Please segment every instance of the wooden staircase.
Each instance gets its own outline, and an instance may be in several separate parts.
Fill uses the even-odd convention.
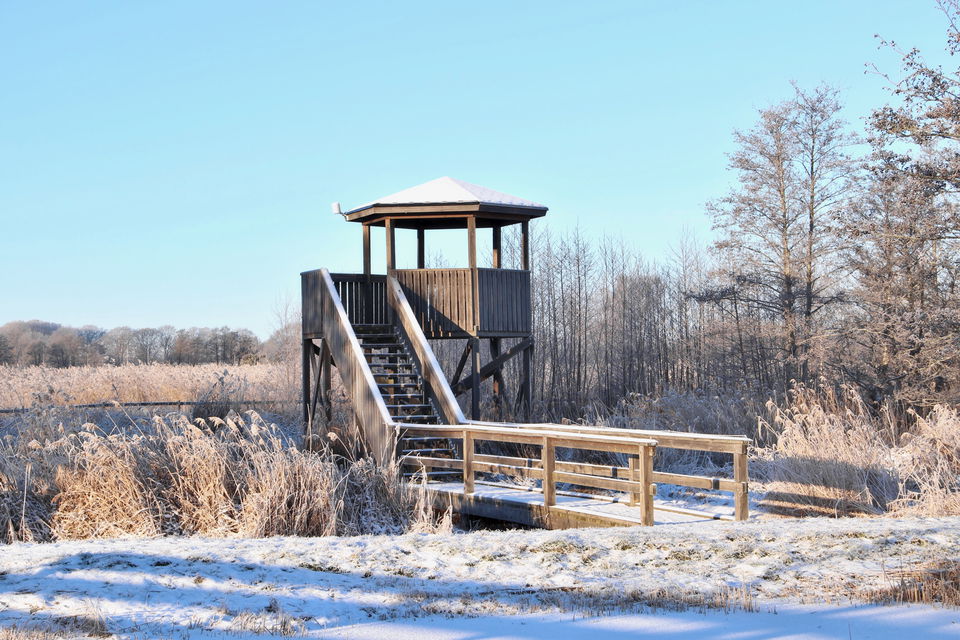
[[[353,324],[353,329],[391,417],[398,423],[433,425],[441,424],[443,420],[431,401],[423,378],[417,369],[412,355],[393,325],[369,324]],[[411,436],[400,439],[398,453],[402,456],[420,457],[424,456],[448,459],[456,458],[457,453],[449,439],[426,436]],[[438,470],[425,473],[429,479],[458,475],[454,470]],[[404,473],[406,477],[421,477],[421,473]]]
[[[416,368],[409,352],[392,325],[380,325],[354,324],[353,328],[363,350],[365,357],[391,417],[400,422],[430,424],[440,424],[440,418],[428,397],[423,380]]]

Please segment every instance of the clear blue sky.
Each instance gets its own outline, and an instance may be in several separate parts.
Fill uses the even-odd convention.
[[[868,61],[896,73],[898,57],[877,49],[876,32],[943,59],[945,22],[931,0],[770,2],[237,2],[47,2],[0,0],[0,321],[37,318],[69,324],[249,327],[266,338],[279,300],[298,297],[298,272],[323,266],[342,271],[360,270],[360,228],[329,213],[332,200],[349,207],[446,174],[549,205],[546,223],[559,232],[579,225],[586,233],[620,235],[646,255],[661,259],[686,227],[708,241],[711,228],[702,204],[725,193],[731,181],[725,166],[733,129],[750,127],[759,108],[789,97],[791,79],[808,88],[825,81],[842,88],[852,125],[888,99],[881,78],[863,73]]]

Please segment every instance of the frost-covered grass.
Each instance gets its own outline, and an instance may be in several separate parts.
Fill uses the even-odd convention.
[[[202,537],[13,544],[0,555],[0,625],[56,625],[97,613],[107,633],[128,638],[251,637],[259,636],[445,638],[537,637],[563,638],[604,631],[668,637],[720,637],[733,625],[755,631],[750,637],[778,637],[797,632],[800,637],[901,637],[908,631],[916,637],[957,637],[958,611],[912,606],[866,606],[904,570],[959,556],[960,518],[862,518],[659,526],[651,528],[491,532],[326,538],[211,539]],[[802,635],[817,623],[819,635]]]
[[[0,409],[67,404],[84,404],[115,401],[125,403],[160,401],[197,401],[216,387],[218,381],[226,377],[235,400],[297,401],[299,392],[299,373],[285,363],[264,363],[249,365],[183,365],[161,364],[57,368],[45,366],[17,367],[0,365]]]
[[[178,414],[163,416],[122,416],[122,421],[106,429],[94,423],[68,429],[43,415],[30,415],[37,422],[21,422],[0,440],[0,543],[18,540],[39,541],[126,536],[192,535],[247,536],[299,535],[314,536],[393,532],[434,527],[434,514],[422,489],[401,483],[397,466],[377,467],[368,460],[346,460],[325,449],[318,452],[303,451],[281,430],[250,411],[244,419],[233,413],[225,419],[193,420]]]

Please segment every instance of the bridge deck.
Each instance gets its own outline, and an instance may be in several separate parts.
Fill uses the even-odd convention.
[[[565,492],[557,492],[555,505],[548,508],[543,505],[543,495],[539,489],[500,484],[477,482],[473,494],[464,495],[462,482],[433,482],[426,485],[434,505],[440,509],[452,505],[455,512],[512,522],[523,525],[557,529],[580,527],[633,526],[642,524],[639,507],[630,505],[618,499],[604,496]],[[699,512],[669,508],[654,501],[654,524],[699,522],[714,519],[733,519]]]

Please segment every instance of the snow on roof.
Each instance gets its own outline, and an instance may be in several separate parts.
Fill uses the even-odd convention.
[[[438,204],[473,203],[543,209],[547,209],[544,205],[450,177],[442,177],[378,199],[346,212],[348,214],[360,211],[376,205]]]

